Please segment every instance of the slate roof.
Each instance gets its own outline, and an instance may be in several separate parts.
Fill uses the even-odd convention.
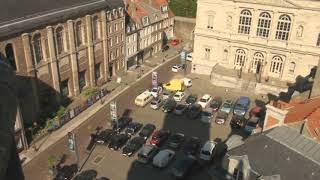
[[[280,175],[282,180],[316,180],[320,179],[320,165],[316,162],[311,160],[307,156],[306,151],[302,153],[299,153],[293,148],[287,146],[287,141],[291,142],[297,139],[303,144],[309,146],[311,142],[300,136],[291,135],[290,131],[287,131],[281,127],[279,127],[267,132],[266,134],[262,134],[254,135],[245,140],[245,144],[233,149],[228,152],[228,154],[234,156],[238,156],[247,155],[250,163],[251,168],[256,172],[264,176]],[[313,149],[313,154],[320,154],[318,147],[319,147],[319,144],[311,144],[315,147],[311,147],[308,152],[311,153],[311,149]],[[286,131],[280,134],[278,134],[283,131]]]
[[[0,0],[0,37],[8,36],[34,29],[50,24],[60,22],[95,12],[102,9],[110,10],[116,8],[120,7],[124,7],[123,0]]]

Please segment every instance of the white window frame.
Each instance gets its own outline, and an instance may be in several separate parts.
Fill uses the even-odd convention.
[[[244,67],[244,66],[246,59],[246,52],[242,49],[237,49],[235,54],[235,58],[234,65],[240,67]]]
[[[249,9],[245,9],[241,11],[239,20],[238,33],[241,34],[245,34],[249,35],[250,33],[251,26],[252,20],[252,15],[251,11],[247,10]]]
[[[256,36],[266,38],[270,37],[269,36],[271,24],[271,15],[267,12],[262,12],[259,17],[257,28]]]
[[[289,38],[289,36],[291,28],[291,19],[289,15],[285,14],[284,14],[280,16],[277,24],[277,28],[276,32],[275,39],[279,40],[283,40],[287,41]]]
[[[281,57],[277,55],[273,57],[271,61],[270,70],[270,72],[276,74],[280,74],[282,72],[283,66],[283,61],[282,57]]]

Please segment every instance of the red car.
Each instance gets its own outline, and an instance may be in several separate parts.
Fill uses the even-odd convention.
[[[151,146],[152,145],[159,146],[165,142],[168,138],[170,135],[170,131],[168,130],[160,130],[155,132],[154,132],[150,141]]]
[[[178,45],[179,43],[179,39],[174,39],[172,40],[171,41],[171,45],[174,46]]]

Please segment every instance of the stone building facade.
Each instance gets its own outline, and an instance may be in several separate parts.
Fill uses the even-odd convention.
[[[130,19],[131,24],[135,24],[135,31],[137,31],[137,36],[136,40],[138,44],[138,52],[136,60],[138,62],[131,62],[128,64],[132,65],[139,64],[143,63],[143,59],[147,58],[160,51],[163,45],[167,43],[167,40],[173,37],[174,15],[170,10],[168,4],[167,0],[156,0],[152,1],[146,0],[126,0],[125,2],[126,10]]]
[[[0,15],[0,54],[3,60],[8,62],[15,71],[18,78],[17,86],[20,90],[20,100],[22,104],[21,110],[26,122],[32,122],[37,118],[37,114],[45,109],[54,102],[59,102],[62,97],[69,98],[77,95],[88,87],[99,86],[107,82],[108,79],[125,69],[124,64],[124,46],[125,30],[124,26],[125,16],[124,6],[122,1],[114,0],[103,1],[75,0],[67,1],[62,3],[48,0],[40,5],[37,1],[33,0],[24,5],[31,8],[27,11],[21,11],[17,5],[9,3],[7,9],[11,6],[12,10],[8,16],[2,13]]]
[[[320,58],[320,1],[304,0],[276,0],[272,1],[260,0],[253,1],[239,0],[198,0],[198,6],[195,33],[194,48],[193,72],[201,74],[211,74],[213,67],[217,64],[224,67],[254,74],[259,73],[266,78],[275,78],[279,80],[293,82],[298,75],[305,76],[309,74],[311,68],[318,65]]]

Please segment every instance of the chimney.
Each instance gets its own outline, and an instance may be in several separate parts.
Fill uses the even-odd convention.
[[[315,77],[313,81],[313,86],[312,88],[309,96],[311,97],[309,98],[313,98],[319,96],[320,96],[320,58],[319,56],[318,65],[316,71]]]

